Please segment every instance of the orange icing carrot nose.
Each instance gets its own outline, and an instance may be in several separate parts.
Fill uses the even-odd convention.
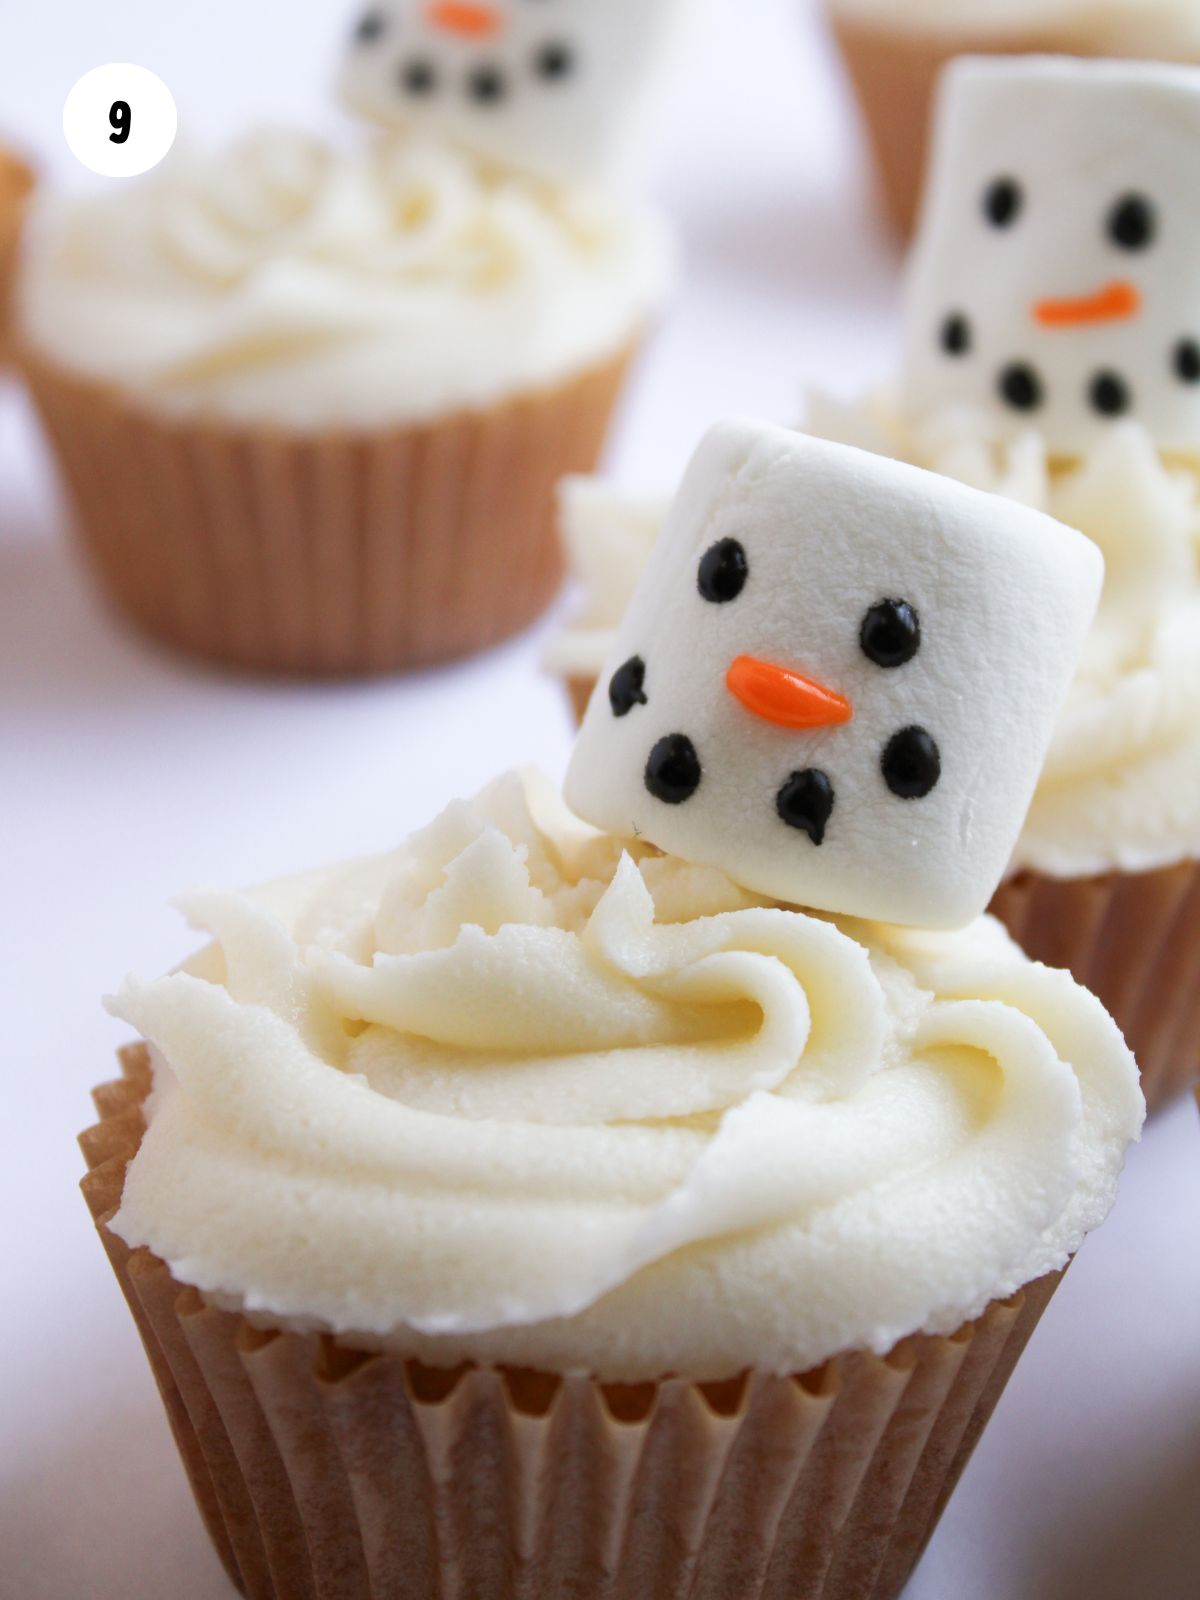
[[[748,656],[738,656],[727,671],[726,683],[732,694],[753,714],[777,725],[795,729],[814,729],[849,722],[853,715],[853,707],[847,699],[821,684],[794,671]]]
[[[1045,327],[1074,327],[1106,322],[1127,320],[1137,315],[1142,305],[1141,295],[1135,285],[1127,281],[1117,281],[1104,287],[1094,294],[1077,298],[1049,299],[1035,303],[1033,313],[1036,320]]]
[[[476,3],[471,0],[435,0],[426,7],[426,20],[433,27],[467,37],[481,39],[490,38],[500,31],[502,23],[501,15],[489,5]]]

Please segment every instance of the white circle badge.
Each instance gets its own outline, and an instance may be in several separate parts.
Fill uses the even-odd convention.
[[[109,64],[92,69],[77,81],[67,96],[63,112],[63,129],[67,144],[78,160],[92,172],[111,177],[132,177],[155,167],[171,149],[177,133],[178,115],[174,98],[165,83],[150,70],[133,64]]]

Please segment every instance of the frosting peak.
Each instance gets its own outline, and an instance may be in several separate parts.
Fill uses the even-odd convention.
[[[44,202],[35,218],[21,284],[22,329],[37,351],[100,381],[116,383],[175,412],[307,427],[371,427],[482,406],[526,389],[568,380],[631,343],[658,302],[670,269],[665,231],[653,216],[600,190],[540,183],[421,139],[381,138],[350,154],[292,131],[254,133],[221,153],[176,152],[159,173],[114,195]]]
[[[745,893],[720,874],[583,830],[545,794],[510,776],[468,805],[456,805],[394,853],[248,895],[192,895],[184,906],[215,942],[175,975],[126,986],[113,1007],[154,1043],[157,1078],[145,1137],[113,1226],[131,1245],[148,1244],[187,1282],[253,1312],[382,1341],[431,1360],[491,1359],[633,1379],[679,1370],[725,1377],[747,1366],[799,1371],[846,1347],[885,1348],[920,1327],[945,1331],[1064,1260],[1110,1205],[1125,1143],[1141,1121],[1135,1069],[1110,1020],[1067,976],[1032,967],[990,921],[949,939],[803,914]]]

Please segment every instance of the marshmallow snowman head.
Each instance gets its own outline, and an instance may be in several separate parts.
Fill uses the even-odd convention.
[[[1094,445],[1118,417],[1138,418],[1162,450],[1195,451],[1200,442],[1200,70],[1156,64],[1029,57],[959,60],[943,75],[923,217],[908,271],[903,385],[906,410],[925,416],[957,401],[979,408],[1002,436],[1035,427],[1054,455],[1077,455]]]
[[[341,96],[352,110],[387,125],[424,127],[492,159],[555,181],[610,177],[637,145],[651,69],[666,53],[668,28],[682,0],[367,0],[354,27],[341,75]]]
[[[892,460],[766,425],[734,420],[713,429],[694,458],[587,712],[566,780],[566,800],[584,819],[617,836],[641,838],[769,896],[817,909],[923,927],[960,927],[984,910],[1007,865],[1098,600],[1104,561],[1091,541],[1040,513]]]

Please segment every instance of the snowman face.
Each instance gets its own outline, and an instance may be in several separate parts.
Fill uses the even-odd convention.
[[[1090,447],[1121,416],[1140,420],[1163,450],[1196,450],[1200,443],[1200,71],[1150,64],[1026,58],[958,61],[943,79],[924,215],[910,266],[906,310],[904,389],[906,409],[925,416],[957,400],[981,408],[1002,434],[1037,428],[1055,455],[1074,455]]]
[[[421,125],[496,160],[551,179],[584,179],[606,175],[638,139],[637,102],[652,65],[663,50],[668,23],[679,0],[367,0],[350,39],[341,79],[342,97],[353,110],[390,126]]]
[[[917,926],[958,927],[983,911],[1007,864],[1099,596],[1104,562],[1090,541],[1039,513],[894,461],[765,425],[732,421],[714,429],[700,447],[624,622],[580,734],[567,778],[567,801],[585,820],[620,836],[638,836],[694,862],[715,866],[749,888],[800,905]]]

